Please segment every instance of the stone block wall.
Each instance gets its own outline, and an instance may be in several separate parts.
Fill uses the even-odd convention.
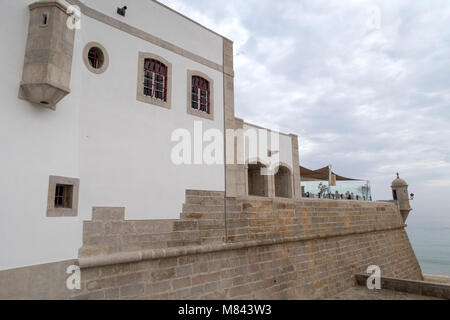
[[[388,203],[371,202],[322,200],[324,199],[294,201],[285,199],[241,198],[241,199],[232,198],[227,200],[228,208],[233,208],[230,213],[227,209],[228,241],[259,240],[257,239],[296,237],[301,236],[319,236],[344,235],[359,232],[368,232],[372,230],[379,230],[389,228],[400,228],[404,225],[396,207]]]
[[[439,299],[443,299],[450,300],[450,284],[442,283],[437,283],[425,281],[418,281],[406,279],[402,279],[385,277],[381,277],[380,281],[382,289],[413,294],[421,296],[434,297]],[[366,286],[367,281],[369,276],[366,274],[356,274],[355,278],[359,286]]]
[[[94,209],[93,220],[85,224],[83,247],[80,251],[79,263],[81,267],[82,290],[71,297],[78,299],[309,299],[329,297],[356,284],[353,274],[365,272],[367,266],[374,264],[380,266],[383,276],[415,280],[422,280],[421,271],[409,241],[400,215],[395,206],[389,203],[323,200],[297,200],[250,198],[224,198],[224,193],[192,190],[186,192],[186,200],[180,220],[130,221],[123,220],[123,209],[103,208]],[[224,200],[227,208],[225,215]]]
[[[354,285],[353,273],[364,272],[367,265],[376,264],[381,267],[383,274],[393,277],[420,279],[421,275],[403,229],[387,232],[378,232],[349,236],[340,239],[336,238],[321,239],[229,250],[224,250],[128,263],[82,269],[83,292],[75,298],[82,299],[264,299],[308,299],[329,297]]]
[[[198,232],[198,221],[194,220],[140,220],[128,221],[124,220],[125,208],[93,208],[93,221],[84,221],[83,228],[83,246],[79,251],[79,256],[91,256],[104,255],[122,252],[151,249],[185,246],[200,244],[200,235]]]

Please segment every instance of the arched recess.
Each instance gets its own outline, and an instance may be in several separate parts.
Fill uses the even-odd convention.
[[[248,195],[255,196],[268,197],[269,192],[268,189],[268,175],[261,175],[261,169],[267,167],[260,162],[255,163],[247,165],[247,175]]]
[[[276,174],[275,175],[274,179],[275,191],[275,196],[278,197],[288,198],[292,198],[292,177],[290,169],[286,166],[282,165],[280,165]]]

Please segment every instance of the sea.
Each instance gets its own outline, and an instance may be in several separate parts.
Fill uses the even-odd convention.
[[[450,216],[431,216],[424,214],[416,214],[412,210],[406,222],[408,226],[406,230],[411,243],[422,270],[422,274],[435,275],[440,275],[450,277]]]

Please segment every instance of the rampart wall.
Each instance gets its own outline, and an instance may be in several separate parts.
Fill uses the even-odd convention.
[[[224,192],[188,190],[180,220],[125,220],[125,208],[93,208],[92,221],[85,221],[83,227],[83,244],[78,259],[15,269],[0,272],[0,299],[313,299],[330,297],[356,284],[355,274],[364,273],[369,265],[380,265],[382,276],[400,279],[422,280],[421,270],[405,231],[405,226],[396,206],[392,203],[324,200],[302,200],[251,198],[227,198],[225,203]],[[74,264],[81,266],[81,289],[70,291],[66,289],[67,267]]]
[[[226,198],[227,213],[225,218],[223,192],[191,191],[186,192],[186,200],[180,220],[125,221],[123,208],[95,208],[92,221],[84,222],[84,244],[80,251],[79,261],[82,275],[82,290],[74,296],[80,299],[305,299],[329,297],[355,284],[354,274],[364,272],[369,265],[379,265],[384,276],[422,281],[422,274],[406,233],[401,217],[396,207],[391,203],[321,200],[302,200],[298,201],[279,199],[269,200],[261,198]]]

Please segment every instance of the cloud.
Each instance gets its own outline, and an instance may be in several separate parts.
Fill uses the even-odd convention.
[[[417,194],[429,192],[430,188],[442,196],[442,211],[449,207],[445,189],[450,179],[450,2],[446,0],[435,0],[431,2],[402,0],[395,1],[287,0],[210,1],[164,0],[166,4],[235,41],[235,85],[236,115],[251,122],[298,134],[300,142],[300,162],[307,167],[318,168],[331,163],[336,172],[346,176],[367,178],[372,181],[375,198],[391,198],[389,186],[398,170]]]
[[[430,180],[426,181],[425,186],[434,187],[450,187],[450,178],[446,180]]]

